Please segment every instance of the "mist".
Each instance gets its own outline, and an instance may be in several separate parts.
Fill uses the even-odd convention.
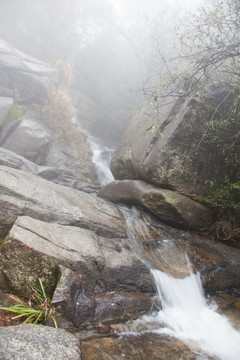
[[[14,46],[28,54],[52,65],[60,59],[72,64],[74,71],[74,82],[72,88],[72,95],[78,110],[78,115],[83,126],[89,131],[101,136],[110,136],[114,141],[118,139],[139,105],[144,101],[143,87],[146,82],[156,71],[156,50],[158,45],[164,53],[171,52],[176,26],[187,21],[191,13],[195,11],[202,0],[165,1],[153,0],[88,0],[61,0],[43,1],[33,0],[12,1],[0,0],[0,37]]]

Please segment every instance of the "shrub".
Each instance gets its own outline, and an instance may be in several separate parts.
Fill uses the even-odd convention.
[[[76,115],[76,109],[73,104],[71,97],[67,89],[60,87],[52,86],[49,92],[48,99],[44,106],[42,110],[42,115],[48,126],[54,131],[56,131],[63,135],[65,134],[66,130],[71,123],[71,119]]]
[[[51,299],[47,296],[41,279],[39,279],[40,288],[29,283],[28,284],[33,292],[27,302],[23,301],[19,298],[15,296],[11,295],[11,298],[17,302],[17,304],[10,307],[0,307],[0,309],[5,311],[10,312],[17,314],[13,319],[19,319],[19,318],[23,319],[23,323],[44,324],[51,318],[53,321],[56,328],[57,324],[56,320],[52,314],[53,312],[53,308],[51,304]]]

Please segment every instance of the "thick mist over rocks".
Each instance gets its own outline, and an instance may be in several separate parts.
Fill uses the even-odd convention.
[[[0,0],[0,37],[19,49],[52,65],[59,59],[72,63],[74,70],[74,81],[72,94],[77,105],[80,118],[83,127],[97,135],[112,136],[114,141],[117,140],[143,99],[143,85],[156,69],[156,47],[160,44],[162,52],[167,52],[171,48],[174,35],[174,29],[179,23],[187,21],[190,13],[195,11],[201,0],[184,0],[180,1],[172,0],[130,0],[39,0]]]

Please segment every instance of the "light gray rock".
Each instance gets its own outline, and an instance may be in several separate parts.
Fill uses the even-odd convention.
[[[0,166],[0,199],[1,203],[0,214],[0,237],[4,237],[8,232],[16,219],[20,215],[26,215],[48,222],[56,222],[61,224],[77,226],[92,230],[100,235],[108,237],[125,237],[126,235],[122,221],[122,217],[116,208],[106,201],[77,190],[56,184],[32,174],[19,170],[7,167]]]
[[[6,149],[10,150],[36,163],[43,163],[47,155],[50,141],[51,140],[50,135],[46,128],[40,123],[31,118],[24,117],[24,118],[16,123],[9,131],[5,137],[2,141],[1,146]]]
[[[28,324],[27,325],[23,325],[4,327],[0,327],[0,358],[3,360],[56,360],[80,360],[81,356],[79,340],[73,335],[62,329],[56,329],[51,327]]]
[[[212,213],[207,207],[185,196],[169,190],[163,189],[157,187],[139,180],[124,180],[120,181],[114,181],[104,187],[98,194],[101,197],[106,198],[114,202],[120,202],[130,204],[141,205],[146,208],[152,213],[160,219],[171,225],[182,228],[194,230],[205,230],[209,229],[212,223]]]
[[[5,118],[13,104],[13,99],[9,97],[0,97],[0,125],[2,124]]]
[[[18,102],[36,102],[38,103],[42,101],[46,98],[51,79],[56,77],[57,72],[46,64],[34,58],[29,56],[18,50],[6,42],[0,39],[0,82],[5,94],[10,93],[13,89],[13,98]]]

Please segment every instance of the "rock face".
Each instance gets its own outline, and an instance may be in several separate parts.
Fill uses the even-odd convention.
[[[206,129],[204,124],[211,119],[212,113],[209,108],[218,106],[219,113],[226,111],[231,105],[231,97],[229,94],[229,89],[217,88],[213,90],[209,88],[207,92],[201,97],[196,98],[180,99],[176,103],[161,108],[156,112],[151,105],[144,107],[136,116],[132,121],[123,136],[113,156],[111,164],[111,169],[115,179],[127,179],[144,180],[159,187],[175,190],[183,194],[192,196],[205,194],[209,191],[211,182],[222,183],[224,177],[220,170],[223,169],[222,163],[222,159],[219,159],[217,151],[208,146],[202,141],[204,132]]]
[[[121,216],[115,207],[103,200],[97,199],[85,193],[59,185],[53,183],[37,176],[26,172],[7,167],[0,166],[0,197],[1,203],[0,216],[1,220],[0,231],[0,237],[4,237],[10,229],[16,219],[20,215],[29,215],[34,218],[49,222],[56,222],[62,224],[73,225],[93,230],[98,234],[109,237],[126,237],[125,231],[121,220]]]
[[[212,225],[212,216],[211,212],[207,207],[200,204],[183,195],[174,192],[169,190],[160,189],[155,186],[148,184],[143,181],[133,180],[124,180],[122,181],[115,181],[105,186],[98,194],[101,197],[106,198],[114,202],[120,202],[128,204],[132,204],[141,205],[146,208],[156,216],[167,223],[182,228],[194,230],[206,230]]]
[[[29,324],[27,325],[22,325],[10,327],[0,327],[0,358],[6,360],[18,359],[19,360],[31,360],[35,359],[44,360],[46,359],[53,360],[57,359],[62,360],[78,360],[81,358],[80,345],[78,339],[73,335],[61,329],[58,329],[36,325]]]
[[[56,71],[49,67],[44,63],[23,53],[4,41],[0,39],[0,95],[13,97],[15,102],[22,103],[41,102],[46,98],[50,83],[50,80],[56,76]]]
[[[5,117],[8,113],[8,112],[13,104],[13,99],[9,97],[0,97],[0,125],[1,125],[5,118]]]

